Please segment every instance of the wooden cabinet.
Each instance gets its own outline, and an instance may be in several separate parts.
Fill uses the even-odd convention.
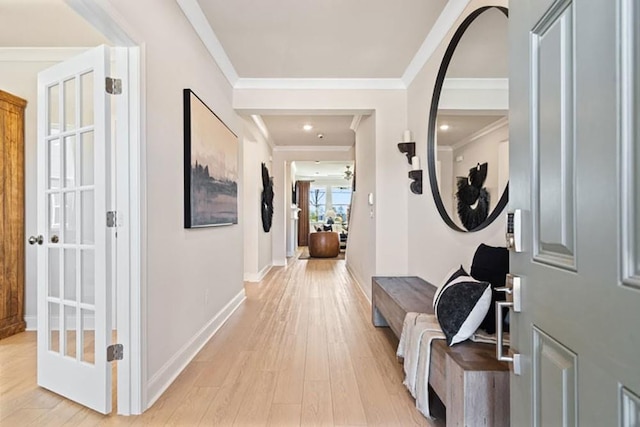
[[[8,93],[0,90],[0,339],[25,330],[24,311],[24,264],[25,254],[24,211],[24,110],[26,106],[26,101]]]

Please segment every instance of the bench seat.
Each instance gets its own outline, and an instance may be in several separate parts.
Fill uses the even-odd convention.
[[[509,365],[505,362],[499,362],[496,358],[494,345],[468,341],[449,347],[444,340],[433,340],[429,383],[446,408],[447,426],[509,426]],[[404,318],[407,312],[414,312],[434,314],[432,302],[436,287],[415,275],[405,277],[372,277],[372,321],[375,327],[390,327],[396,336],[400,338]]]

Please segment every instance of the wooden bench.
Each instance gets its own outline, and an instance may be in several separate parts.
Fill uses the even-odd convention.
[[[510,401],[509,390],[509,367],[507,363],[496,361],[495,346],[468,341],[449,347],[444,340],[434,340],[432,344],[432,352],[429,383],[446,408],[446,426],[508,426]],[[404,319],[407,312],[434,313],[432,303],[436,287],[418,277],[372,277],[372,322],[377,327],[389,327],[399,339],[401,333]]]

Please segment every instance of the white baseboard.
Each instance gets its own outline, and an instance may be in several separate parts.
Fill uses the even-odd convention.
[[[273,266],[285,266],[287,265],[287,261],[286,258],[284,259],[274,259],[273,262]]]
[[[365,288],[360,278],[359,277],[351,267],[349,263],[345,264],[348,272],[354,280],[358,286],[359,289],[365,297],[366,299],[369,303],[371,306],[371,300],[370,296],[366,293]]]
[[[37,316],[33,315],[29,316],[25,316],[24,319],[26,323],[26,331],[37,331]]]
[[[265,276],[266,276],[273,266],[272,264],[267,264],[262,270],[257,273],[244,273],[244,281],[251,282],[259,282],[263,280]]]
[[[215,316],[197,333],[148,381],[147,388],[147,396],[150,396],[147,403],[146,408],[150,408],[172,383],[202,348],[235,311],[246,298],[244,288]]]

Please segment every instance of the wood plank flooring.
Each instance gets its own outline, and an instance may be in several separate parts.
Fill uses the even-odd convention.
[[[395,358],[396,339],[388,329],[376,329],[370,323],[370,305],[346,270],[345,260],[294,260],[288,267],[274,268],[261,283],[245,284],[247,299],[152,407],[140,416],[102,416],[36,386],[36,338],[34,332],[26,332],[0,341],[0,426],[184,425],[224,426],[432,426],[415,408],[414,401],[402,385],[402,368]]]

